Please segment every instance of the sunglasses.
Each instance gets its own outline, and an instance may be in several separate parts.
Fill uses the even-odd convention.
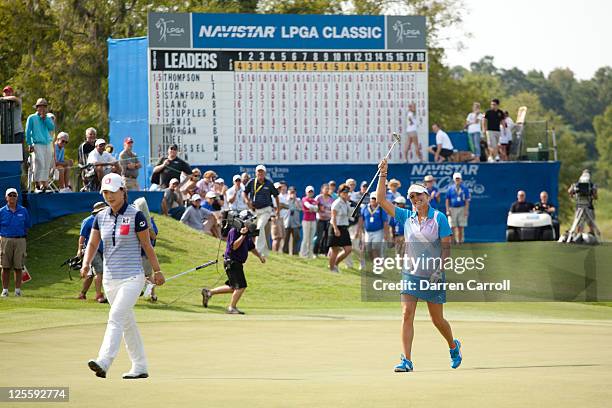
[[[170,150],[175,150],[173,151],[179,150],[177,148],[173,147],[171,147]]]
[[[17,197],[17,194],[15,193],[10,193],[9,192],[8,197]]]

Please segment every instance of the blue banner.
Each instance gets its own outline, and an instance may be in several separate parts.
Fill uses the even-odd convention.
[[[384,16],[343,16],[321,15],[281,15],[217,14],[192,14],[193,40],[193,48],[216,48],[301,49],[385,49]]]
[[[527,194],[527,201],[538,202],[540,191],[547,191],[553,204],[557,204],[558,188],[559,162],[506,162],[502,163],[446,163],[396,164],[390,165],[388,179],[397,178],[402,185],[399,191],[405,196],[410,183],[421,182],[426,175],[432,175],[436,180],[436,185],[441,191],[441,200],[438,208],[445,212],[445,194],[452,182],[452,177],[455,172],[462,174],[464,184],[469,188],[472,196],[469,217],[465,237],[467,242],[498,242],[505,241],[505,230],[508,211],[516,196],[518,190],[525,190]],[[303,165],[281,166],[271,164],[266,166],[270,178],[274,181],[285,180],[288,184],[296,187],[299,197],[303,196],[306,185],[313,185],[317,194],[322,183],[335,180],[338,186],[350,177],[356,179],[358,186],[363,180],[369,183],[376,171],[376,165]],[[203,171],[211,169],[230,184],[233,176],[245,171],[253,175],[256,166],[207,166],[200,169]]]
[[[97,192],[85,192],[81,193],[34,194],[27,195],[26,206],[30,212],[33,225],[48,222],[56,218],[72,214],[86,212],[91,212],[93,205],[99,201],[103,201],[102,195]],[[161,207],[163,192],[134,191],[128,191],[128,203],[132,203],[138,198],[143,197],[146,199],[150,212],[161,213]]]

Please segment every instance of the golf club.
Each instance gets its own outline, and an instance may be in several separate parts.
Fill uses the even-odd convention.
[[[183,272],[180,273],[167,278],[164,280],[167,282],[171,280],[186,274],[209,266],[217,263],[219,261],[217,260],[212,260]],[[145,289],[143,293],[143,296],[147,297],[151,295],[151,292],[156,285],[155,284],[148,281],[147,282]]]
[[[380,169],[378,169],[368,186],[367,191],[363,194],[352,213],[351,218],[355,218],[360,210],[360,207],[365,198],[368,194],[374,182],[380,173]],[[400,141],[400,137],[397,133],[393,133],[392,136],[394,141],[384,158],[387,160],[396,144]]]

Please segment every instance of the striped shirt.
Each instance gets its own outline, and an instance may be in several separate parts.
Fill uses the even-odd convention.
[[[136,233],[149,229],[144,215],[133,206],[126,204],[114,215],[110,207],[97,214],[94,222],[93,229],[99,230],[104,248],[103,252],[105,279],[124,279],[144,273],[141,260],[141,244]]]

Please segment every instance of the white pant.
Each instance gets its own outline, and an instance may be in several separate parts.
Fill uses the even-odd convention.
[[[39,182],[45,182],[49,181],[50,170],[51,170],[53,163],[53,148],[52,144],[42,145],[44,144],[34,144],[33,161],[33,169],[34,181]]]
[[[122,335],[126,345],[127,351],[132,364],[131,372],[138,373],[147,373],[148,369],[143,343],[134,316],[133,307],[138,299],[145,280],[144,274],[124,279],[103,279],[104,290],[111,306],[106,330],[97,360],[101,364],[108,369],[118,353]]]
[[[259,235],[256,239],[255,245],[258,252],[262,255],[266,255],[269,253],[266,241],[265,226],[269,221],[273,211],[272,207],[266,207],[264,208],[255,210],[257,223],[257,227],[259,230]]]
[[[303,235],[300,251],[300,256],[305,257],[313,257],[313,242],[316,231],[316,220],[312,221],[302,221]]]

